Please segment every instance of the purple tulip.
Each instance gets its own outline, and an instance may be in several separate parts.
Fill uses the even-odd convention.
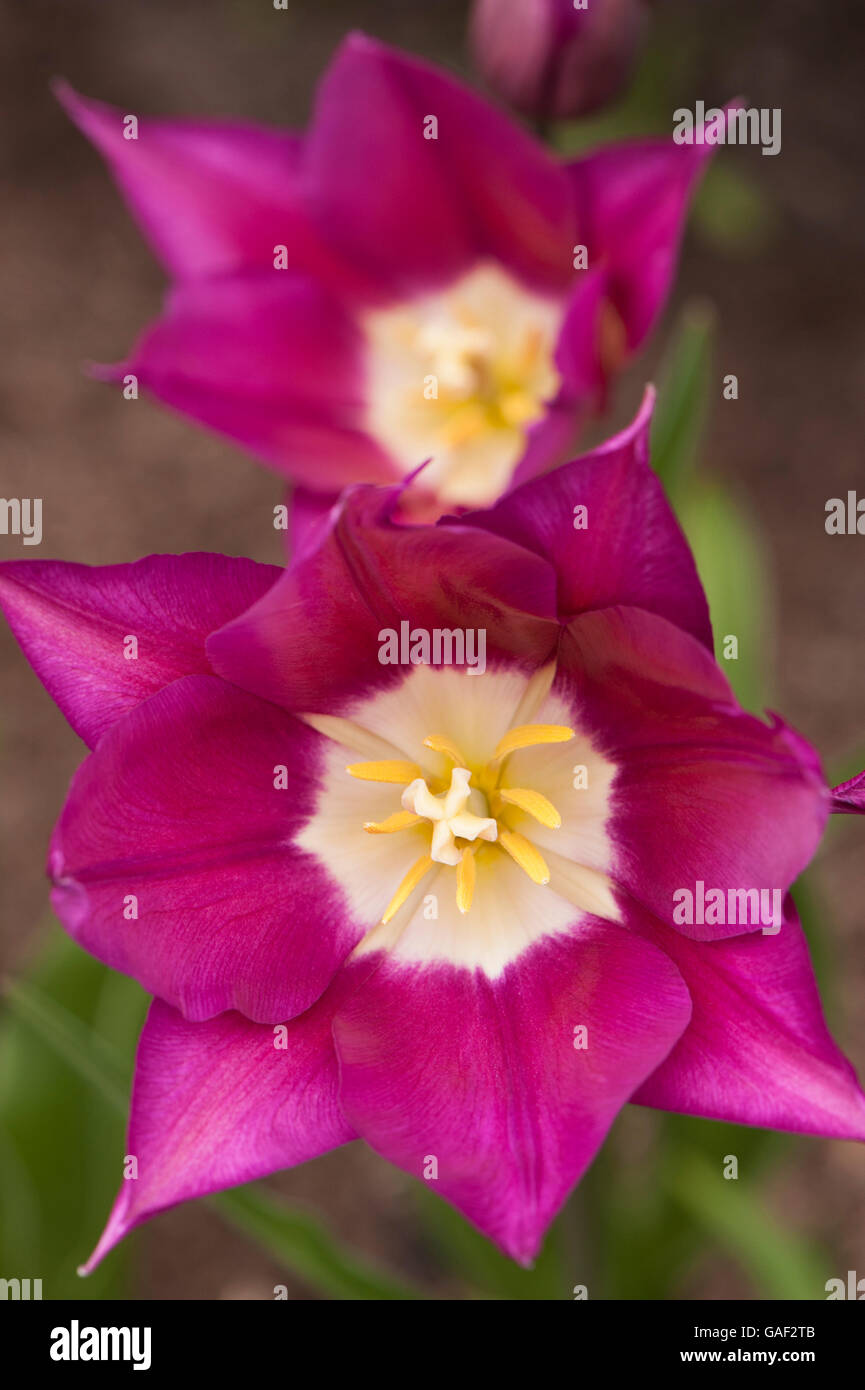
[[[410,501],[426,517],[492,502],[510,486],[573,456],[574,433],[623,361],[644,341],[663,307],[672,278],[689,194],[713,147],[655,138],[608,147],[575,162],[560,163],[509,119],[441,71],[358,35],[344,42],[322,82],[306,137],[248,125],[148,120],[133,127],[121,112],[61,89],[65,107],[107,160],[135,216],[174,280],[165,310],[123,365],[102,370],[115,382],[131,373],[163,402],[237,441],[309,494],[331,501],[350,482],[394,483],[432,459]]]
[[[530,1262],[550,1221],[627,1101],[718,1119],[836,1137],[865,1139],[865,1103],[853,1072],[828,1033],[789,886],[813,856],[832,801],[813,750],[776,717],[768,724],[742,711],[714,660],[707,607],[688,547],[648,463],[649,399],[634,424],[614,440],[483,510],[421,529],[391,522],[400,489],[352,488],[335,509],[319,546],[287,572],[213,555],[156,558],[96,570],[63,562],[13,561],[0,566],[0,600],[33,668],[92,751],[75,777],[49,851],[55,910],[76,941],[156,995],[139,1046],[126,1153],[138,1157],[88,1268],[140,1221],[173,1204],[294,1165],[358,1137],[451,1202],[516,1260]],[[735,910],[752,893],[778,895],[775,916]],[[436,635],[465,649],[435,663]]]
[[[581,7],[572,0],[475,0],[471,29],[472,48],[477,65],[492,88],[518,110],[544,119],[573,117],[591,112],[614,98],[630,78],[649,26],[648,0],[585,0]]]

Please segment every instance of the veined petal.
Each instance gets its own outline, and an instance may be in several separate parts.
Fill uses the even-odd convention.
[[[655,394],[649,390],[634,421],[625,431],[586,455],[516,489],[489,510],[469,513],[462,522],[498,535],[550,559],[556,570],[558,610],[563,616],[617,604],[643,608],[669,619],[712,649],[712,635],[707,605],[690,549],[659,482],[649,465],[649,433]]]
[[[312,279],[273,269],[179,284],[170,293],[163,316],[147,330],[128,361],[106,373],[114,378],[133,371],[142,385],[170,406],[247,447],[271,467],[328,496],[347,483],[358,481],[386,483],[396,480],[398,472],[385,453],[363,430],[363,341],[351,318],[330,294]]]
[[[68,931],[89,951],[197,1021],[232,1008],[259,1022],[282,1022],[311,1006],[371,922],[352,922],[337,881],[292,842],[312,809],[324,738],[286,713],[210,676],[195,676],[175,682],[114,725],[76,775],[52,842],[49,867],[54,884],[52,903]]]
[[[306,151],[306,167],[322,226],[338,229],[340,247],[355,262],[400,294],[416,293],[461,274],[476,260],[493,257],[534,287],[561,292],[573,277],[574,212],[568,177],[542,147],[507,117],[441,71],[357,33],[346,39],[321,84]],[[430,115],[437,121],[434,134],[428,123]]]
[[[124,111],[81,96],[65,83],[57,83],[54,91],[70,117],[105,158],[131,210],[157,254],[172,273],[180,279],[222,275],[235,270],[272,267],[277,246],[285,246],[291,269],[318,275],[346,293],[368,298],[372,289],[348,260],[338,254],[320,237],[310,218],[303,173],[303,144],[299,137],[289,132],[243,123],[167,120],[138,115],[135,138],[128,138]]]
[[[12,629],[34,670],[80,737],[92,747],[102,734],[135,706],[181,676],[213,672],[204,648],[207,634],[244,611],[268,590],[282,572],[279,568],[215,554],[190,554],[178,556],[151,556],[130,564],[94,567],[60,561],[11,561],[0,565],[0,602]]]
[[[852,1067],[832,1039],[824,1019],[804,935],[792,899],[788,898],[778,932],[705,943],[691,942],[660,924],[645,918],[638,928],[676,963],[694,1003],[691,1023],[666,1059],[633,1098],[638,1103],[719,1120],[840,1138],[865,1139],[865,1099]]]
[[[572,185],[580,234],[588,249],[589,266],[602,264],[609,274],[610,299],[624,323],[627,349],[636,350],[650,332],[667,298],[675,268],[689,201],[698,179],[717,147],[707,144],[677,145],[672,138],[635,140],[603,148],[566,166]]]
[[[562,643],[556,692],[574,707],[574,718],[598,750],[617,770],[612,789],[608,833],[613,845],[609,876],[664,921],[691,938],[708,940],[762,929],[753,893],[786,891],[814,854],[829,812],[829,793],[803,740],[793,738],[778,721],[770,726],[739,709],[722,673],[701,644],[662,618],[634,608],[612,608],[571,619]],[[710,890],[720,894],[720,921],[717,907],[705,906]]]
[[[356,993],[335,1012],[334,1033],[341,1071],[341,1100],[346,1116],[372,1147],[406,1172],[423,1179],[513,1257],[526,1265],[534,1258],[547,1225],[596,1152],[618,1110],[681,1034],[690,1016],[690,999],[677,970],[662,953],[624,930],[585,919],[568,934],[539,942],[497,979],[449,964],[420,965],[387,956]]]
[[[286,571],[265,602],[254,605],[242,618],[211,635],[208,650],[215,669],[228,680],[289,708],[350,715],[350,703],[374,689],[390,686],[406,672],[406,665],[382,663],[383,633],[392,632],[399,638],[403,621],[412,629],[484,633],[487,662],[510,657],[533,671],[554,656],[559,630],[555,619],[554,574],[547,561],[506,539],[466,530],[458,523],[419,527],[394,524],[389,517],[400,496],[399,489],[356,488],[345,494],[331,515],[331,526],[320,546]],[[424,729],[420,739],[438,731],[437,721]],[[389,730],[372,730],[389,739]]]
[[[865,814],[865,770],[847,781],[832,789],[832,798],[831,811],[836,814]]]
[[[284,1025],[259,1025],[231,1012],[205,1022],[190,1022],[160,999],[153,1002],[139,1043],[126,1149],[137,1161],[137,1175],[124,1181],[101,1238],[81,1273],[90,1273],[114,1245],[142,1221],[175,1204],[242,1183],[300,1164],[356,1137],[339,1106],[337,1065],[331,1037],[332,1012],[341,995],[337,986],[306,1014]]]

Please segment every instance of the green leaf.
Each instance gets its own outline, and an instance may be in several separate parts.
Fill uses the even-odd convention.
[[[43,1297],[90,1299],[126,1296],[135,1241],[109,1257],[91,1279],[81,1282],[75,1269],[94,1244],[119,1178],[125,1107],[123,1103],[132,1066],[132,1049],[119,1059],[113,1077],[99,1080],[106,1058],[93,1022],[107,991],[116,992],[131,1028],[136,1032],[146,1000],[138,987],[92,960],[61,933],[55,931],[27,983],[7,987],[0,1028],[0,1263],[9,1273],[43,1279]],[[87,1078],[71,1063],[70,1050],[79,1047]]]
[[[21,980],[12,982],[7,988],[5,998],[13,1013],[54,1050],[58,1057],[99,1093],[103,1100],[122,1114],[126,1113],[127,1093],[122,1080],[122,1070],[116,1057],[97,1035],[56,1000],[51,999],[33,984]]]
[[[678,515],[692,549],[708,601],[715,638],[715,656],[743,706],[759,714],[765,709],[769,685],[771,615],[773,606],[769,573],[757,528],[732,496],[718,483],[695,481],[678,496]],[[726,639],[735,638],[735,647]]]
[[[569,1218],[567,1208],[548,1233],[541,1251],[531,1269],[524,1269],[506,1256],[452,1207],[436,1195],[433,1188],[416,1187],[417,1201],[427,1236],[442,1256],[448,1268],[454,1270],[483,1296],[505,1300],[533,1301],[561,1300],[568,1297],[570,1286],[565,1257],[564,1226]]]
[[[73,1087],[78,1125],[86,1108],[87,1092],[100,1110],[113,1112],[111,1153],[120,1157],[122,1137],[119,1127],[128,1109],[129,1071],[117,1041],[131,1035],[130,1010],[120,1006],[112,991],[119,979],[125,987],[129,982],[96,968],[99,985],[93,999],[100,1032],[33,981],[15,981],[6,990],[6,1004],[13,1021],[43,1049],[47,1049],[55,1071],[61,1072],[64,1090],[69,1091],[69,1071],[87,1087],[82,1095]],[[210,1206],[252,1238],[295,1275],[331,1298],[364,1300],[407,1300],[425,1296],[386,1274],[357,1253],[340,1246],[318,1219],[256,1186],[236,1189],[207,1199]],[[34,1253],[32,1219],[33,1189],[51,1188],[51,1173],[25,1174],[28,1186],[22,1184],[19,1229],[12,1228],[9,1239],[17,1252],[25,1248]],[[62,1295],[91,1298],[105,1277],[99,1275],[125,1248],[112,1253],[93,1275]],[[20,1056],[15,1067],[0,1077],[0,1113],[6,1130],[7,1101],[15,1073],[23,1075],[27,1065]],[[85,1251],[65,1234],[61,1243],[63,1268],[68,1270],[64,1288]],[[100,1170],[99,1208],[102,1220],[116,1186],[119,1163],[114,1159],[110,1179]],[[4,1175],[15,1176],[15,1165],[22,1166],[5,1133],[0,1129],[0,1161]],[[43,1117],[48,1106],[48,1126],[55,1124],[56,1091],[46,1100],[40,1089],[36,1104]],[[77,1213],[81,1203],[80,1191],[67,1204]],[[75,965],[86,960],[88,969],[96,964],[76,950]]]
[[[259,1244],[295,1275],[333,1299],[403,1301],[426,1297],[422,1293],[396,1281],[360,1255],[337,1243],[324,1226],[308,1212],[288,1204],[257,1186],[246,1186],[222,1193],[208,1201],[223,1217]]]
[[[651,442],[652,465],[677,511],[680,494],[689,484],[696,467],[699,447],[707,418],[710,393],[715,331],[715,313],[706,303],[692,302],[682,311],[671,345],[668,349],[660,370],[658,396],[652,425]]]
[[[682,1151],[667,1174],[674,1198],[739,1264],[751,1278],[762,1297],[791,1300],[812,1300],[823,1297],[828,1259],[808,1242],[778,1224],[754,1194],[741,1170],[738,1179],[724,1180],[720,1165],[713,1167],[703,1155]]]
[[[717,161],[710,165],[696,196],[692,214],[692,226],[702,238],[727,254],[739,257],[756,256],[765,253],[777,234],[778,220],[773,208],[761,185],[727,162]]]

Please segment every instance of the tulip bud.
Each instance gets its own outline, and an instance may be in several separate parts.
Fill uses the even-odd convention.
[[[629,79],[648,27],[648,0],[570,0],[476,0],[471,25],[471,42],[477,66],[494,90],[518,110],[543,118],[565,118],[590,112],[613,98]]]

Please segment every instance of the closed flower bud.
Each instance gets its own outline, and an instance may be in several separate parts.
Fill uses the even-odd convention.
[[[580,8],[571,0],[476,0],[472,24],[472,45],[477,65],[491,86],[513,106],[526,113],[545,118],[565,118],[588,113],[614,98],[629,79],[648,26],[647,0],[583,0]]]

